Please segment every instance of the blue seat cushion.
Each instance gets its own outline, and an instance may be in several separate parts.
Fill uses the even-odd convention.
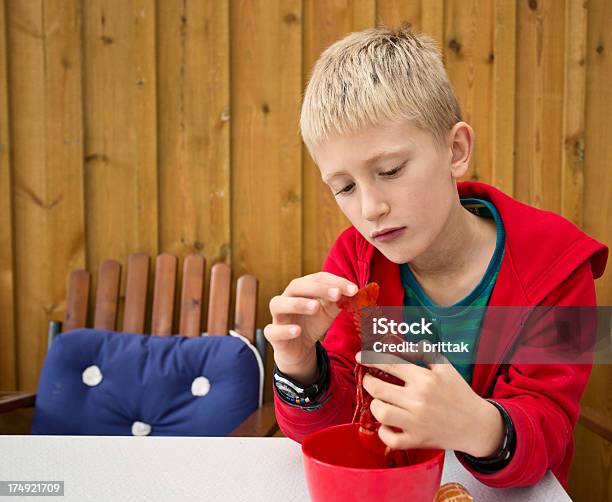
[[[235,336],[165,337],[87,329],[80,329],[58,335],[49,349],[40,375],[32,433],[46,435],[109,435],[226,436],[259,406],[262,379],[260,362],[255,352],[244,339]]]

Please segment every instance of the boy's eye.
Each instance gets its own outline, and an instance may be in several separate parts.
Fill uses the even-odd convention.
[[[351,183],[339,191],[334,194],[337,195],[348,193],[351,191],[354,185],[354,183]]]
[[[389,171],[379,173],[383,176],[391,176],[398,173],[402,168],[404,166],[402,165],[399,166]]]
[[[401,170],[404,166],[404,164],[403,164],[399,166],[390,170],[391,171],[381,172],[380,174],[381,176],[390,177],[396,174],[401,171]],[[334,194],[337,195],[347,194],[351,192],[355,184],[351,183],[339,191]]]

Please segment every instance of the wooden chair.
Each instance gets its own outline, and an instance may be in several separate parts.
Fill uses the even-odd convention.
[[[184,259],[178,323],[180,336],[201,336],[203,294],[206,266],[204,257],[193,253]],[[162,254],[156,258],[153,293],[150,334],[158,336],[171,336],[174,314],[174,303],[178,260],[174,255]],[[142,253],[129,255],[127,270],[124,313],[121,331],[135,333],[144,333],[145,327],[149,270],[149,256]],[[95,301],[93,329],[117,330],[118,305],[121,265],[113,260],[107,260],[100,265]],[[257,279],[251,275],[244,275],[237,279],[234,324],[234,330],[256,346],[265,364],[266,342],[262,330],[256,329]],[[86,327],[91,275],[85,270],[75,270],[70,274],[64,322],[51,321],[48,335],[49,347],[57,333]],[[226,335],[228,331],[231,277],[230,267],[224,263],[217,263],[211,267],[210,291],[206,332],[210,335]],[[31,427],[32,412],[10,419],[2,414],[35,406],[35,393],[19,392],[0,392],[0,433],[23,433]],[[268,403],[259,408],[233,432],[232,436],[271,436],[279,430],[274,415],[273,403]]]

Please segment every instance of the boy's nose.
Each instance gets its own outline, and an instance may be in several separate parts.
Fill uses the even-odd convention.
[[[375,221],[389,212],[389,205],[385,201],[378,199],[370,197],[364,197],[362,201],[362,215],[363,219],[370,221]]]

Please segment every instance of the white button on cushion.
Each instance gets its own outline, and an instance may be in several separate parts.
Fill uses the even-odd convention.
[[[132,426],[132,435],[137,436],[145,436],[149,435],[151,431],[151,427],[150,425],[143,422],[137,421],[135,421]]]
[[[210,382],[205,376],[201,376],[194,379],[191,386],[191,391],[194,396],[205,396],[210,390]]]
[[[103,380],[103,376],[100,370],[96,365],[92,365],[87,368],[83,371],[82,378],[83,383],[91,387],[96,386]]]

